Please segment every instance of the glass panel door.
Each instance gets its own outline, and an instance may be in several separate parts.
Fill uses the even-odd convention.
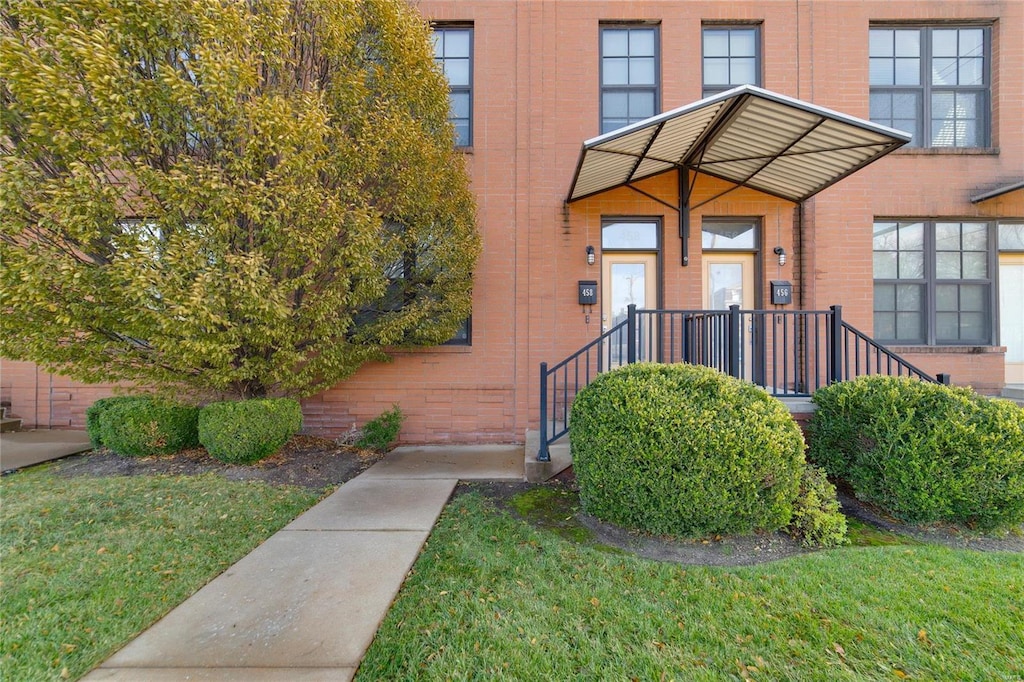
[[[751,310],[755,308],[755,253],[714,253],[705,251],[702,255],[703,281],[703,307],[709,310],[728,310],[731,305],[739,305],[741,310]],[[743,369],[743,377],[752,381],[755,364],[748,359],[755,356],[750,352],[753,338],[753,331],[748,322],[741,326],[740,362]]]
[[[602,257],[602,333],[627,319],[627,306],[634,303],[638,309],[657,309],[657,253],[605,253]],[[614,336],[611,340],[610,362],[612,367],[625,364],[628,337],[623,333]],[[639,329],[638,334],[638,348],[653,330]]]
[[[1024,301],[1024,253],[1002,253],[999,257],[1000,325],[1000,344],[1006,347],[1005,364],[1005,383],[1010,384],[1024,384],[1024,317],[1021,313],[1021,301]]]

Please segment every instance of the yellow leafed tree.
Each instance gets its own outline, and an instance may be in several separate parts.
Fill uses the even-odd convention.
[[[480,248],[468,178],[448,120],[447,83],[433,61],[429,26],[405,0],[126,0],[7,1],[3,4],[0,49],[0,313],[3,317],[0,355],[29,360],[82,381],[133,381],[158,387],[238,396],[309,395],[337,383],[368,361],[385,359],[387,347],[438,344],[451,337],[470,313],[473,268]]]

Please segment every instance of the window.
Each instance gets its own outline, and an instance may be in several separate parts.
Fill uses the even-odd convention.
[[[707,97],[743,84],[761,85],[760,70],[759,26],[704,26],[702,42],[703,56],[703,96]]]
[[[989,65],[989,28],[980,27],[878,27],[870,29],[870,117],[872,121],[911,133],[914,137],[909,145],[923,147],[985,147],[989,145],[990,70]]]
[[[915,344],[990,344],[993,338],[992,327],[993,292],[992,281],[994,235],[992,225],[984,222],[910,221],[879,221],[874,224],[874,334],[881,341]]]
[[[450,120],[455,127],[456,145],[462,147],[469,147],[472,143],[472,27],[446,27],[440,26],[434,28],[434,45],[435,61],[440,64],[449,82]]]
[[[659,100],[658,29],[654,26],[602,26],[600,31],[601,37],[601,95],[600,110],[602,134],[648,118],[659,112]]]
[[[628,250],[657,251],[659,247],[659,223],[650,221],[637,219],[638,220],[608,220],[602,222],[602,250]]]
[[[728,220],[704,218],[702,226],[702,250],[747,251],[752,251],[758,249],[758,226],[756,221],[748,220]]]

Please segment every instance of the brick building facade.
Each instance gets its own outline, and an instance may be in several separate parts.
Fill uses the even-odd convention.
[[[713,1],[423,0],[418,5],[439,34],[437,54],[452,82],[453,113],[475,190],[484,249],[477,270],[469,343],[394,353],[394,362],[367,366],[338,387],[304,401],[307,432],[334,436],[398,403],[407,415],[403,442],[519,442],[538,419],[538,369],[541,361],[556,362],[597,336],[614,316],[612,287],[643,281],[647,290],[627,292],[650,308],[701,308],[714,304],[711,278],[728,279],[733,265],[746,272],[744,307],[767,308],[771,280],[793,283],[793,310],[843,305],[845,318],[929,372],[949,372],[955,382],[996,394],[1024,357],[1024,312],[1012,292],[1024,293],[1024,84],[1024,2],[1017,0],[718,2]],[[914,134],[911,143],[800,204],[742,187],[701,174],[694,181],[685,267],[677,213],[655,199],[678,195],[675,172],[656,177],[567,204],[583,140],[745,83]],[[0,389],[27,427],[83,427],[85,408],[110,387],[86,386],[41,372],[33,364],[3,361]],[[579,281],[596,281],[602,305],[580,306],[577,295]],[[616,256],[626,279],[611,281]],[[782,266],[776,248],[788,254]]]

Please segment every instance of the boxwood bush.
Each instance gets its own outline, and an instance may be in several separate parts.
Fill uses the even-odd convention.
[[[834,384],[815,392],[816,412],[810,423],[810,460],[821,464],[830,475],[848,480],[858,497],[876,504],[911,524],[944,521],[967,523],[987,530],[1024,523],[1024,410],[1010,402],[983,397],[968,388],[944,386],[908,378],[872,376]]]
[[[123,402],[133,400],[135,397],[127,396],[115,396],[100,399],[94,402],[86,411],[86,429],[93,447],[96,448],[103,446],[100,422],[100,418],[104,411],[113,405]]]
[[[199,441],[214,458],[229,463],[252,463],[275,453],[302,427],[302,413],[298,401],[288,398],[217,402],[209,404],[202,408],[199,417]]]
[[[589,514],[620,525],[652,533],[688,536],[780,529],[789,523],[805,463],[803,435],[784,405],[759,388],[708,368],[689,365],[633,364],[602,375],[575,397],[570,418],[571,450],[583,508]]]
[[[848,543],[846,517],[840,510],[840,504],[837,499],[835,486],[829,482],[823,469],[812,464],[804,467],[799,493],[794,503],[794,512],[788,531],[793,536],[802,540],[805,547],[833,547]]]
[[[120,456],[145,456],[171,453],[198,445],[197,422],[199,409],[195,407],[146,397],[131,397],[116,400],[103,406],[98,415],[100,441]]]

